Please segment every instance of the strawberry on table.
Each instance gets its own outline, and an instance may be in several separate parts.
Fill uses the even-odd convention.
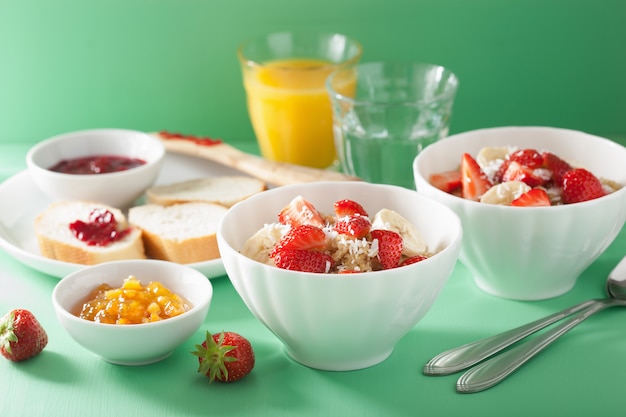
[[[563,203],[568,204],[587,201],[604,196],[606,193],[599,179],[592,173],[582,168],[575,168],[563,174],[562,197]]]
[[[233,382],[239,380],[249,374],[255,366],[255,359],[254,352],[250,343],[246,338],[235,332],[223,332],[212,335],[207,330],[205,340],[200,344],[196,345],[196,351],[191,353],[198,357],[199,365],[198,372],[208,377],[210,382],[216,380],[220,382]]]
[[[462,157],[461,166],[462,192],[463,198],[478,201],[480,198],[492,185],[486,174],[483,172],[480,166],[470,154],[464,153]]]
[[[397,233],[389,230],[379,229],[371,230],[372,239],[378,241],[378,258],[381,264],[384,269],[389,269],[397,267],[402,256],[403,240],[401,236]]]
[[[22,361],[33,357],[37,355],[44,349],[48,342],[48,338],[47,334],[39,322],[30,311],[23,309],[15,309],[8,312],[5,316],[0,319],[0,354],[11,361]]]

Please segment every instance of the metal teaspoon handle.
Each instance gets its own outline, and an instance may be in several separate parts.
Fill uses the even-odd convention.
[[[472,393],[482,391],[495,385],[512,373],[537,354],[568,331],[595,313],[612,306],[621,305],[626,305],[625,301],[610,299],[595,301],[590,307],[546,333],[526,342],[483,363],[478,365],[466,372],[458,379],[456,387],[458,393]]]
[[[548,316],[497,335],[476,341],[444,352],[434,357],[425,364],[423,371],[424,375],[448,375],[463,370],[504,349],[514,343],[562,319],[572,314],[582,310],[588,307],[596,302],[596,300],[589,300]]]

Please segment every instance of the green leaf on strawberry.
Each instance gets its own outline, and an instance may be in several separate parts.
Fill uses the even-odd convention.
[[[192,354],[198,357],[199,365],[198,372],[209,377],[209,382],[218,381],[227,383],[237,381],[249,374],[255,366],[255,357],[254,352],[250,343],[246,338],[235,332],[223,332],[212,335],[207,330],[205,339],[201,344],[195,345],[196,349]]]
[[[10,311],[0,319],[0,354],[9,360],[14,361],[21,361],[32,358],[37,355],[44,349],[48,342],[48,338],[47,334],[37,319],[30,311],[23,309],[15,309]]]

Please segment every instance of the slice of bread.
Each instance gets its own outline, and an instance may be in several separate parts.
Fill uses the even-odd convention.
[[[171,261],[183,264],[199,262],[215,259],[219,257],[216,235],[218,225],[228,209],[222,205],[202,202],[189,202],[164,206],[157,204],[147,204],[133,207],[129,209],[128,219],[130,224],[141,229],[145,248],[147,256],[151,258]]]
[[[223,176],[221,177],[211,177],[194,179],[165,185],[156,186],[147,190],[146,195],[149,203],[164,205],[169,205],[190,202],[205,202],[219,204],[229,208],[236,203],[267,189],[267,184],[262,181],[255,178],[244,176]]]
[[[144,248],[140,229],[131,227],[130,232],[121,239],[104,246],[91,246],[77,238],[70,229],[70,224],[78,220],[89,223],[89,215],[93,209],[106,209],[112,213],[117,223],[117,230],[126,230],[129,226],[126,218],[120,210],[100,203],[84,201],[63,201],[52,203],[41,213],[36,217],[34,225],[35,232],[41,252],[44,257],[66,262],[87,265],[92,265],[115,260],[145,258]]]

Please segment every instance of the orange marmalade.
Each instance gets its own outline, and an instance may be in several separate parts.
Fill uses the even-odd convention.
[[[78,306],[74,314],[86,320],[108,324],[139,324],[159,321],[177,316],[187,311],[192,307],[190,303],[168,289],[159,282],[151,281],[144,287],[136,277],[130,275],[120,288],[114,288],[105,283],[98,287],[87,297],[85,302]]]

